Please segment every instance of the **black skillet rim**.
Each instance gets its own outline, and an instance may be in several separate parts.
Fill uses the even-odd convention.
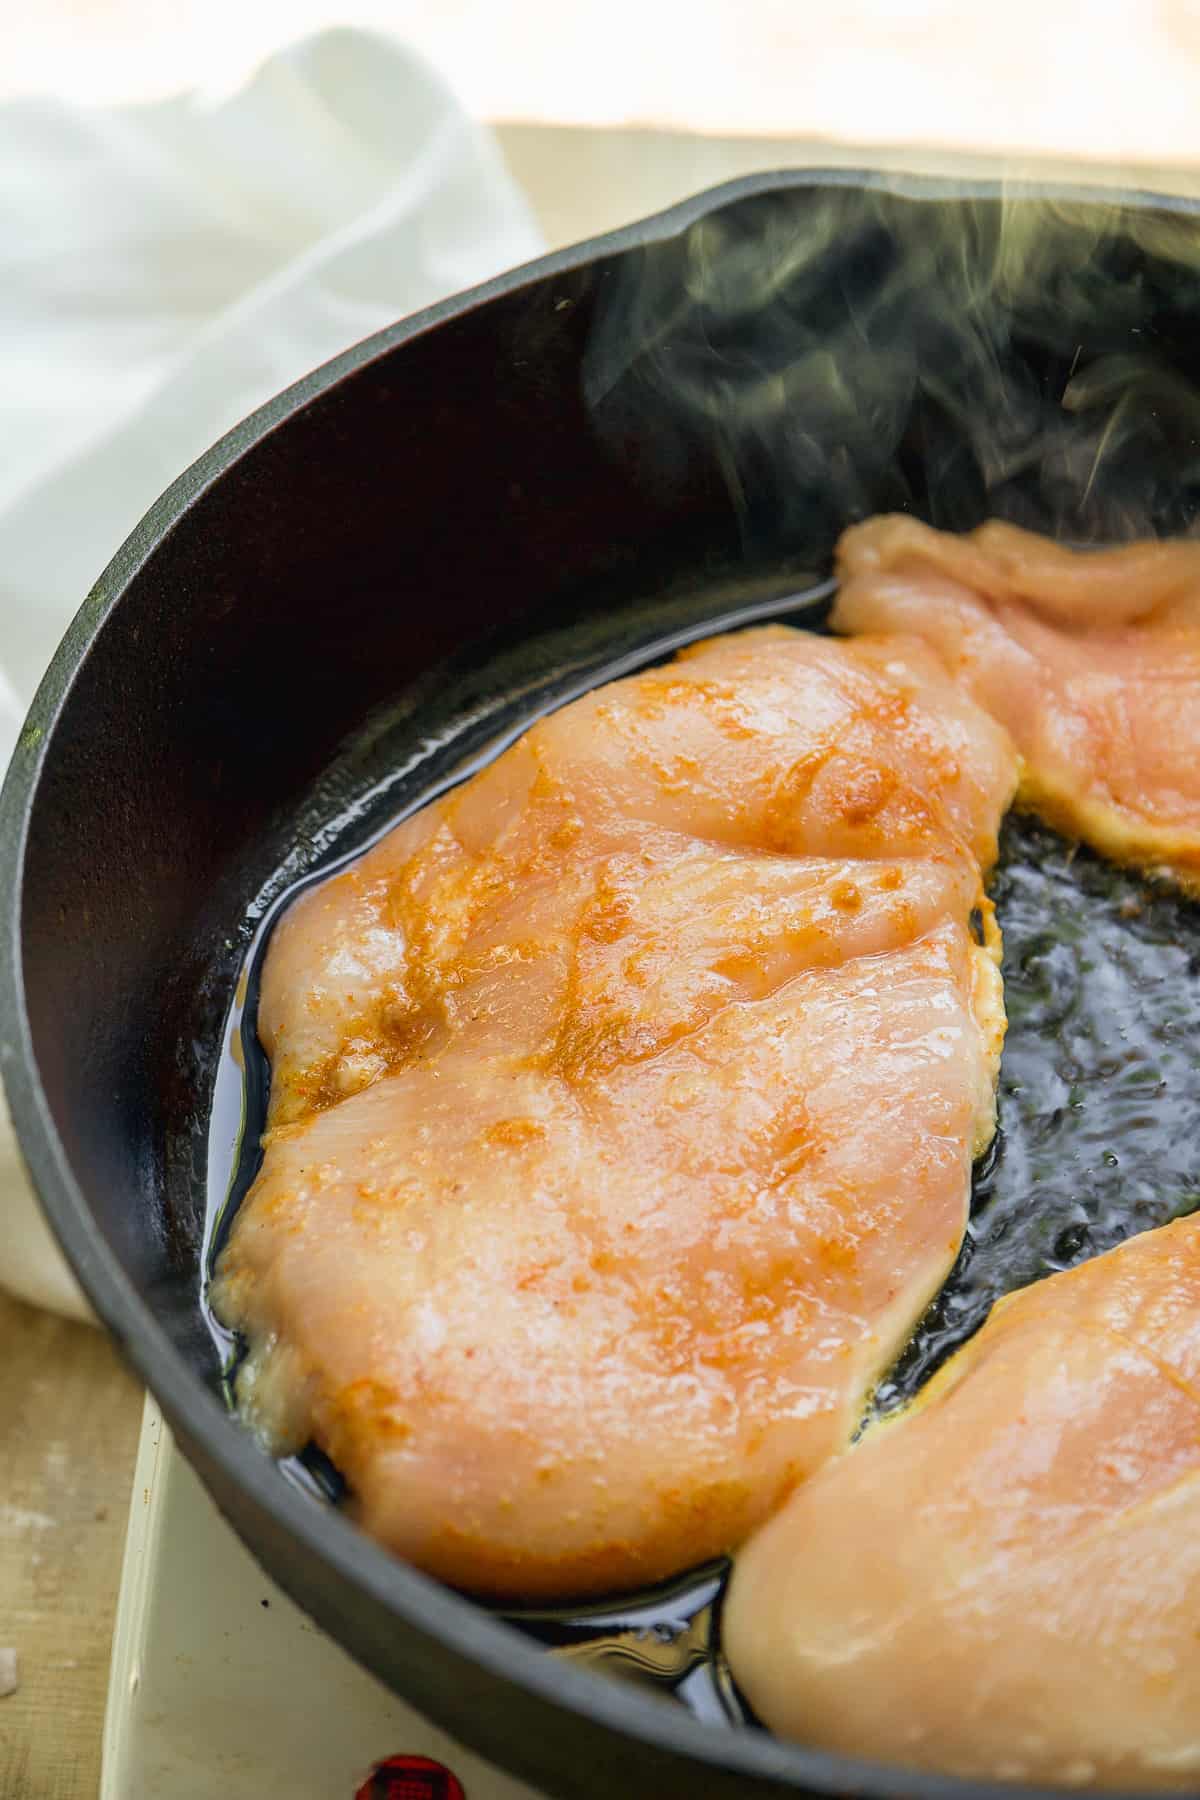
[[[1061,1800],[1061,1791],[961,1779],[833,1755],[762,1734],[705,1726],[679,1710],[553,1660],[516,1630],[391,1556],[341,1517],[323,1513],[281,1481],[252,1439],[220,1406],[175,1347],[99,1235],[58,1139],[34,1060],[23,980],[21,917],[26,836],[43,760],[78,671],[125,591],[195,501],[254,446],[351,373],[438,325],[542,279],[669,238],[726,205],[769,191],[848,185],[928,201],[1028,197],[1200,215],[1200,201],[1051,180],[962,179],[847,169],[765,172],[721,184],[639,222],[535,260],[375,333],[283,391],[232,429],[171,484],[117,551],[70,626],[34,698],[0,797],[0,1064],[17,1136],[44,1213],[96,1313],[171,1422],[178,1421],[234,1485],[280,1525],[304,1552],[393,1612],[404,1625],[438,1640],[497,1681],[518,1686],[546,1707],[577,1714],[630,1746],[657,1749],[697,1766],[809,1793],[907,1800],[917,1791],[933,1800]],[[1114,1800],[1154,1800],[1129,1789]]]

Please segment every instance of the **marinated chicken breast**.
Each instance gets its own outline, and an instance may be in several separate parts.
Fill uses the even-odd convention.
[[[664,1576],[736,1544],[849,1435],[876,1373],[892,1359],[953,1261],[965,1227],[972,1153],[989,1140],[1003,1016],[994,930],[980,880],[1016,778],[1009,742],[918,643],[837,642],[775,628],[712,641],[669,666],[599,690],[537,724],[487,770],[397,828],[357,863],[299,899],[277,929],[265,966],[259,1027],[274,1070],[265,1160],[220,1262],[215,1301],[253,1345],[239,1395],[277,1445],[314,1438],[342,1470],[365,1529],[425,1569],[468,1589],[515,1599],[605,1593]]]
[[[810,1745],[976,1778],[1073,1785],[1197,1789],[1200,1767],[1200,1220],[1189,1219],[1137,1237],[1114,1251],[1006,1299],[903,1414],[876,1427],[805,1486],[739,1556],[723,1619],[723,1640],[733,1671],[762,1720]]]
[[[1051,824],[1115,859],[1157,869],[1193,891],[1200,891],[1200,541],[1144,542],[1097,552],[1079,552],[997,521],[961,537],[938,532],[904,516],[881,516],[844,533],[836,557],[842,584],[832,618],[838,631],[913,633],[932,645],[956,680],[1010,732],[1023,760],[1021,799]]]

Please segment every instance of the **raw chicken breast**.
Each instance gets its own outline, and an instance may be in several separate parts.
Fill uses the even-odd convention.
[[[857,1446],[825,1467],[745,1549],[738,1560],[723,1620],[723,1639],[734,1673],[764,1723],[811,1745],[974,1778],[1058,1784],[1196,1789],[1200,1782],[1200,1220],[1188,1219],[1133,1239],[1118,1249],[1006,1299],[904,1414],[871,1428]]]
[[[867,1387],[892,1359],[953,1261],[965,1226],[972,1153],[989,1141],[1003,1017],[994,929],[979,877],[1016,778],[1008,742],[919,644],[832,641],[776,628],[709,642],[670,666],[599,690],[540,722],[483,773],[396,829],[358,863],[298,900],[275,933],[264,972],[260,1029],[274,1069],[265,1161],[221,1260],[215,1300],[253,1344],[239,1397],[278,1445],[314,1438],[342,1470],[364,1527],[426,1570],[477,1592],[520,1598],[599,1594],[664,1576],[736,1544],[853,1430]]]
[[[1076,552],[998,521],[961,537],[940,533],[904,516],[882,516],[845,532],[836,558],[842,585],[832,618],[838,631],[914,633],[925,639],[974,698],[1008,728],[1023,759],[1021,799],[1051,824],[1119,861],[1148,866],[1200,891],[1200,541],[1146,542],[1095,552]]]

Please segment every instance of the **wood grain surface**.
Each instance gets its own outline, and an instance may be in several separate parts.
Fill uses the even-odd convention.
[[[18,1691],[0,1700],[0,1795],[5,1800],[94,1800],[98,1790],[101,1736],[111,1636],[142,1395],[101,1332],[24,1306],[0,1293],[0,1648],[13,1647],[19,1658]]]
[[[147,99],[198,83],[220,91],[287,39],[349,21],[387,32],[435,63],[475,114],[489,119],[611,128],[644,125],[685,131],[1059,154],[1143,162],[1200,163],[1200,7],[1192,0],[963,0],[717,0],[575,0],[508,0],[304,0],[176,0],[168,7],[137,0],[45,0],[22,8],[10,0],[0,59],[0,95],[49,89],[87,100]]]

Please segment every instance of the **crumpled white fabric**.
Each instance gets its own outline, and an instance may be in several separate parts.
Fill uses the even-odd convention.
[[[192,95],[124,109],[88,110],[44,98],[0,105],[0,764],[7,764],[28,701],[66,626],[111,554],[160,492],[225,430],[287,384],[382,325],[540,253],[538,226],[489,133],[465,113],[426,64],[385,36],[338,28],[273,55],[242,90],[218,100]],[[0,1282],[27,1298],[77,1315],[87,1312],[32,1201],[7,1121],[0,1135]]]

